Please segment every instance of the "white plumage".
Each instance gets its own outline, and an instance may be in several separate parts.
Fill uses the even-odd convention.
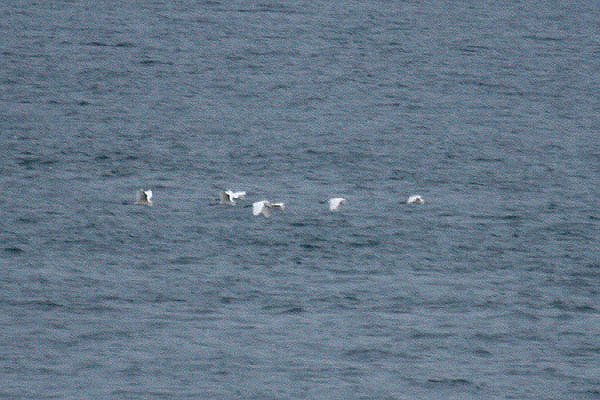
[[[284,203],[272,203],[267,200],[257,202],[253,203],[253,216],[257,216],[261,214],[266,217],[270,217],[271,213],[270,208],[286,209]]]
[[[406,204],[424,204],[425,202],[423,198],[419,195],[411,195],[407,200]]]
[[[141,189],[137,191],[136,196],[136,200],[135,204],[138,205],[146,205],[150,206],[153,204],[151,198],[152,200],[152,191],[150,190],[145,191]]]
[[[242,191],[234,192],[230,190],[229,190],[224,191],[219,193],[220,199],[220,203],[223,204],[234,205],[236,204],[235,200],[238,199],[244,199],[246,195],[246,191]]]
[[[347,200],[344,198],[338,197],[340,198],[330,198],[328,202],[329,204],[329,210],[331,211],[335,211],[339,210],[342,205],[347,203]]]
[[[262,214],[266,217],[268,217],[272,214],[267,206],[271,204],[266,200],[265,200],[253,203],[253,215],[256,216]]]

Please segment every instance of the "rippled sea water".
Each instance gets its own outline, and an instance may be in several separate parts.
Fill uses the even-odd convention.
[[[600,397],[600,139],[600,9],[596,3],[370,1],[366,2],[155,1],[4,2],[0,11],[0,398],[253,399],[596,399]],[[287,209],[267,219],[252,216],[249,204],[264,199],[286,202]],[[220,189],[246,190],[249,198],[235,207],[214,206]],[[154,207],[133,206],[138,188],[153,189]],[[327,212],[326,199],[343,195],[350,203],[339,213]],[[413,207],[403,203],[411,194],[422,194],[427,204]]]

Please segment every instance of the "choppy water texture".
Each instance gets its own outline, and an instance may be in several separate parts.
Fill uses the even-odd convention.
[[[155,399],[446,399],[493,398],[596,399],[600,397],[599,205],[600,191],[600,13],[597,2],[464,2],[326,2],[158,1],[4,2],[0,9],[0,397],[7,399],[91,398]],[[288,209],[267,219],[253,217],[247,205],[262,198],[286,202]],[[219,189],[247,190],[249,198],[238,207],[214,206]],[[153,189],[155,206],[133,206],[138,188]],[[350,201],[342,212],[330,214],[324,201],[331,196],[344,196]],[[421,194],[428,202],[422,206],[402,205],[410,194]]]

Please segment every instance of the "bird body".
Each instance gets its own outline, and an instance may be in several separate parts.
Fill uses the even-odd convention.
[[[407,200],[406,204],[424,204],[425,202],[423,198],[419,195],[411,195]]]
[[[342,205],[347,203],[347,200],[344,198],[338,197],[340,198],[331,198],[328,200],[329,206],[329,210],[331,211],[335,211],[339,210]]]

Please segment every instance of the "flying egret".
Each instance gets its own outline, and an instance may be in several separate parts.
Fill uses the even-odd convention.
[[[235,199],[244,199],[246,195],[246,191],[242,191],[234,192],[230,190],[226,190],[219,193],[220,199],[220,204],[236,205]]]
[[[152,199],[152,191],[150,190],[145,191],[141,189],[137,191],[135,204],[138,205],[145,205],[152,206],[153,203],[151,199]]]
[[[268,200],[264,200],[253,203],[253,216],[257,216],[261,214],[266,217],[270,217],[271,213],[270,208],[286,209],[284,203],[272,203]]]

